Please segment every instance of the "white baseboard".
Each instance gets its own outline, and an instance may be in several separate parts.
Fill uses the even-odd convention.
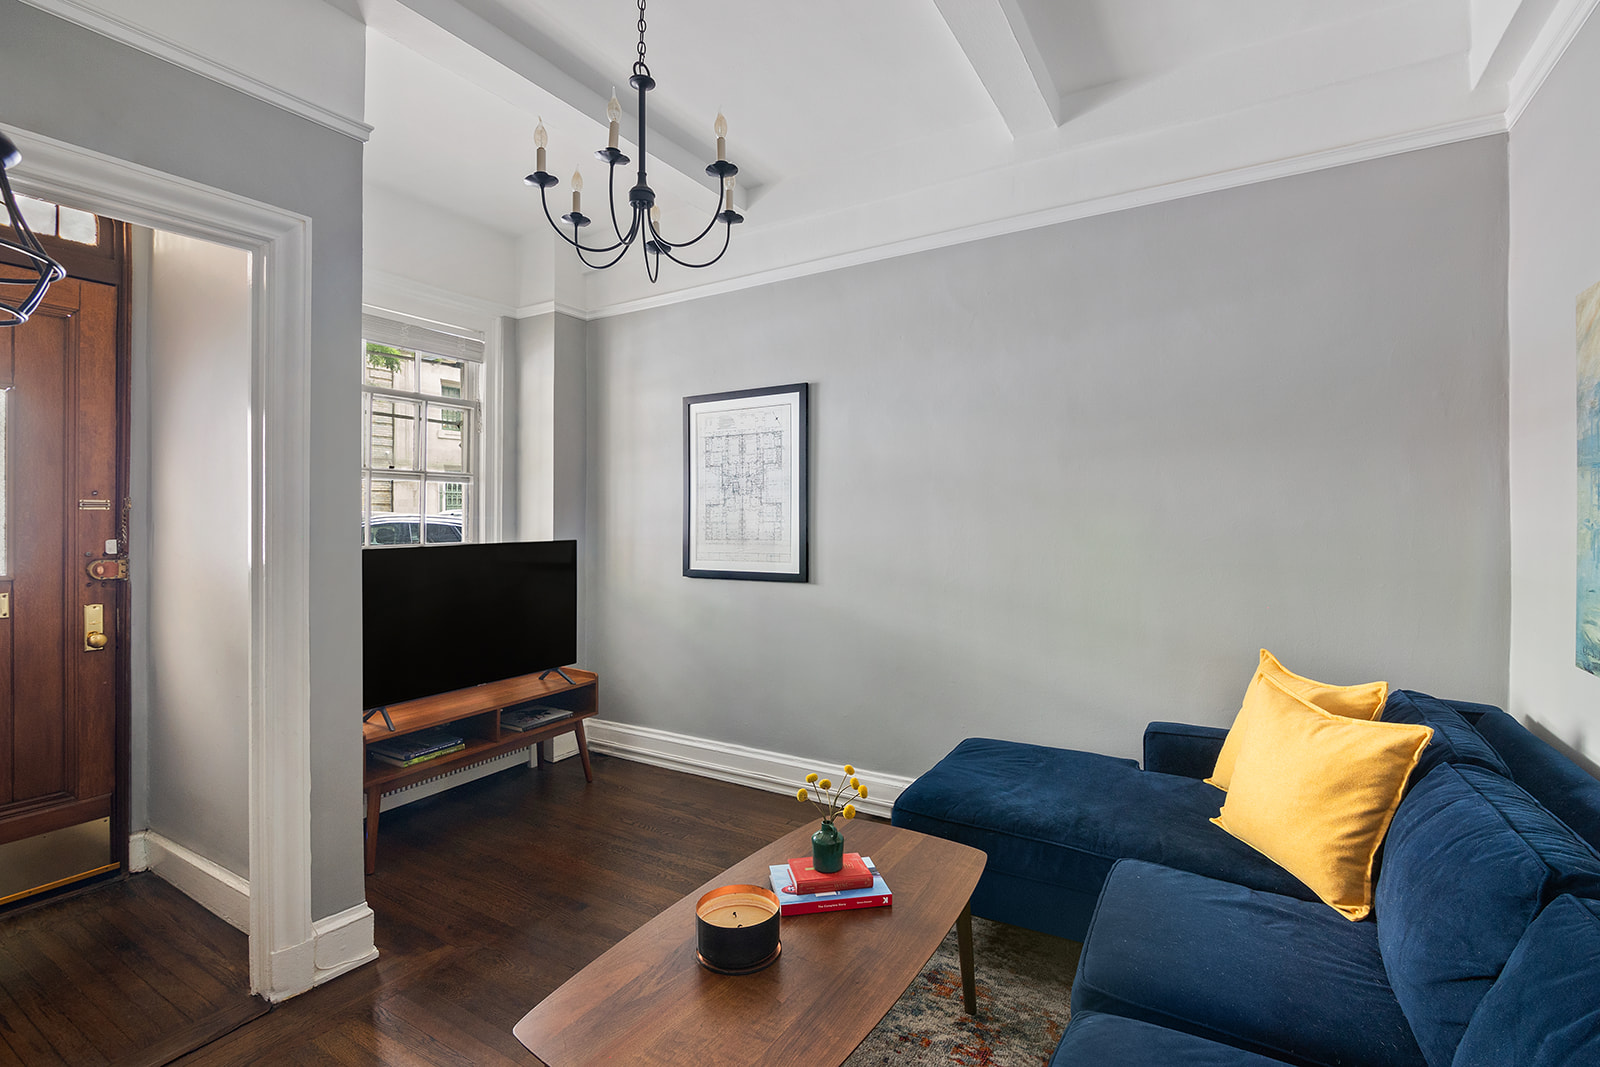
[[[341,912],[312,922],[312,940],[272,953],[273,988],[266,994],[271,1001],[282,1001],[378,958],[374,937],[374,914],[365,902]],[[146,829],[130,836],[130,871],[150,871],[240,931],[250,934],[250,883],[244,878],[155,832]]]
[[[586,734],[592,750],[632,760],[782,794],[794,794],[803,783],[806,773],[816,771],[826,776],[835,765],[832,761],[755,749],[642,726],[611,722],[596,717],[586,722]],[[911,784],[912,779],[857,767],[856,774],[869,789],[869,798],[855,806],[865,813],[887,817],[900,793]]]
[[[151,830],[142,830],[130,836],[130,869],[135,872],[149,870],[237,929],[248,934],[250,921],[250,888],[248,880]]]

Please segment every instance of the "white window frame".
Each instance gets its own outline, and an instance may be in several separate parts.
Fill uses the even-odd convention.
[[[411,282],[382,276],[382,272],[367,272],[362,313],[438,331],[482,337],[483,349],[479,404],[474,431],[476,464],[468,525],[477,543],[502,540],[502,474],[505,463],[503,361],[505,357],[504,311],[495,306]]]

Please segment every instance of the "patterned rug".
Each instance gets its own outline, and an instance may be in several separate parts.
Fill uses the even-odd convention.
[[[846,1062],[845,1067],[1033,1067],[1047,1064],[1069,1019],[1069,993],[1080,950],[1079,943],[975,918],[973,926],[978,1015],[970,1017],[962,1011],[962,993],[955,933],[951,932],[914,982]]]

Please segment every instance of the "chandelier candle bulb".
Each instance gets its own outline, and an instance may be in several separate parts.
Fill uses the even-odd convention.
[[[717,140],[717,161],[726,162],[726,144],[727,122],[720,110],[713,125]]]
[[[620,104],[614,92],[607,106],[607,112],[609,123],[608,147],[613,150],[618,148],[619,128],[619,121],[622,113]]]
[[[534,132],[534,142],[536,146],[536,172],[542,173],[546,171],[546,149],[548,137],[546,129],[543,125],[541,116]]]
[[[581,170],[575,169],[572,179],[573,196],[572,203],[572,214],[580,214],[580,201],[583,182]]]
[[[659,204],[653,204],[650,209],[649,214],[651,227],[659,234],[661,216],[661,212]]]
[[[724,207],[726,211],[733,211],[733,202],[734,176],[730,175],[724,179],[725,199]]]

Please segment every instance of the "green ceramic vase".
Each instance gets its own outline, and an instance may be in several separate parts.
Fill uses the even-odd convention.
[[[832,873],[843,869],[844,838],[831,820],[824,820],[819,829],[812,835],[813,869],[820,873]]]

